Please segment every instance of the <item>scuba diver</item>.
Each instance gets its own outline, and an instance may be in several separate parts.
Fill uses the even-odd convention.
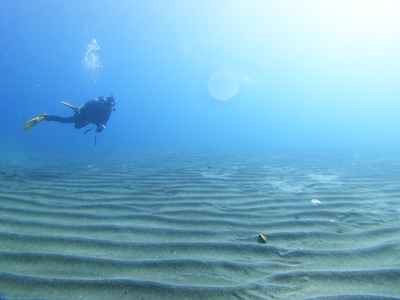
[[[101,96],[97,99],[91,100],[79,107],[74,106],[64,102],[60,102],[74,110],[74,115],[69,117],[64,118],[59,116],[46,114],[42,114],[35,118],[25,123],[24,130],[27,131],[34,127],[35,125],[44,120],[49,121],[53,121],[63,123],[75,123],[75,128],[79,129],[84,127],[91,123],[94,124],[93,128],[85,131],[84,134],[91,130],[96,126],[97,127],[96,132],[102,132],[106,128],[107,122],[110,116],[111,112],[115,110],[116,101],[111,93],[111,97],[105,99]]]

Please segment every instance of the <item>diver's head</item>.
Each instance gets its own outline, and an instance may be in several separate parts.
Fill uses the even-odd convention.
[[[109,96],[106,100],[105,100],[107,104],[109,104],[112,110],[114,111],[115,109],[116,103],[117,105],[115,98],[114,100],[112,93],[110,98]]]

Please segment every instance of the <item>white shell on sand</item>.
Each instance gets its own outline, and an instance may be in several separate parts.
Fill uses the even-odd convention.
[[[321,203],[319,200],[315,199],[311,199],[311,202],[314,203]]]

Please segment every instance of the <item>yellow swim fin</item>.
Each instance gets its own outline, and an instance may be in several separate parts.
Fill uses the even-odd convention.
[[[75,111],[73,112],[79,112],[82,107],[83,106],[77,107],[72,105],[65,102],[61,101],[61,103],[69,107],[73,110]]]
[[[24,130],[27,131],[34,127],[37,124],[44,120],[46,115],[48,114],[42,114],[37,117],[29,121],[24,124]]]

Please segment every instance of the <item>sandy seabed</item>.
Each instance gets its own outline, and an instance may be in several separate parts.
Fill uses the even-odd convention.
[[[99,157],[31,157],[15,162],[9,160],[0,164],[0,299],[394,299],[400,295],[400,158],[312,153],[282,154],[260,153],[211,153],[191,151],[147,154],[141,153],[124,154],[104,161]],[[269,238],[265,244],[259,236],[261,232]],[[315,198],[321,203],[312,203]]]

